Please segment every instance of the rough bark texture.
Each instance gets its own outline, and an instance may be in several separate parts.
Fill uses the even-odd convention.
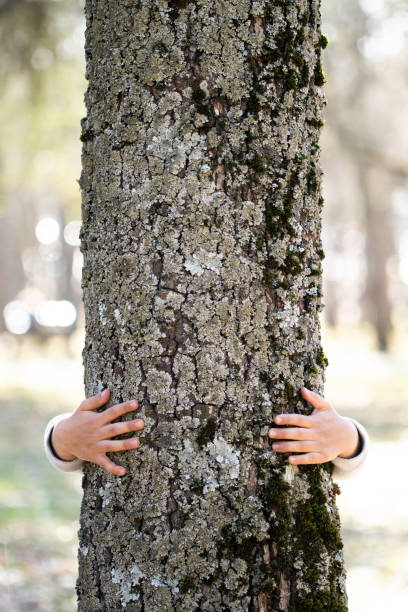
[[[304,384],[321,392],[325,358],[321,349],[318,314],[321,305],[320,178],[318,137],[323,99],[320,54],[326,40],[321,37],[319,1],[306,0],[264,2],[260,0],[154,0],[113,2],[90,0],[86,1],[87,117],[83,122],[83,284],[86,313],[86,341],[84,351],[86,394],[92,394],[107,386],[112,390],[111,404],[137,397],[141,415],[146,424],[140,449],[113,457],[128,468],[128,476],[118,479],[94,465],[85,464],[81,518],[78,591],[80,611],[264,611],[346,611],[343,564],[333,486],[329,467],[292,467],[272,450],[266,434],[274,415],[282,411],[308,411],[296,392]]]

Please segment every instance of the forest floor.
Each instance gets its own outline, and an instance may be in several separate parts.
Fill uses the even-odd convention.
[[[49,465],[43,451],[43,429],[52,415],[73,410],[82,399],[82,370],[80,356],[55,358],[62,353],[59,341],[49,344],[39,358],[38,348],[27,344],[20,352],[12,345],[9,360],[0,360],[0,444],[2,451],[0,470],[0,612],[74,612],[75,595],[77,535],[81,490],[81,473],[62,474]],[[408,530],[406,517],[408,505],[408,482],[401,469],[408,457],[408,395],[406,382],[408,369],[407,332],[399,333],[389,354],[374,351],[372,339],[367,329],[343,328],[323,331],[323,344],[330,363],[327,373],[326,396],[342,414],[355,417],[368,428],[371,440],[370,454],[365,467],[357,478],[339,482],[342,492],[338,499],[342,522],[348,578],[349,612],[408,611]]]

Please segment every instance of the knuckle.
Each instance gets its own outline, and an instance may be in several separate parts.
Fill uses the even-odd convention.
[[[115,406],[114,408],[113,406],[111,417],[110,416],[110,421],[113,421],[117,419],[121,416],[122,416],[123,412],[120,406]]]
[[[101,458],[99,459],[94,459],[94,463],[95,463],[104,469],[106,469],[106,461],[105,461]]]
[[[116,432],[116,426],[111,424],[106,426],[105,431],[106,436],[109,437],[114,436]]]
[[[132,438],[127,441],[127,447],[130,449],[138,448],[140,444],[140,443],[139,439],[135,438]]]
[[[114,473],[115,468],[115,464],[107,459],[105,463],[104,461],[103,468],[112,473]]]
[[[129,400],[123,404],[123,411],[126,412],[130,411],[136,408],[138,403],[133,400]]]
[[[112,417],[115,418],[116,418],[122,414],[122,409],[121,405],[116,405],[111,408]]]

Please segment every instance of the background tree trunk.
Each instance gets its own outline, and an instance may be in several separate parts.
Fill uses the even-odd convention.
[[[78,592],[80,611],[255,610],[347,610],[335,493],[328,466],[296,468],[272,451],[266,432],[276,412],[308,410],[296,393],[303,383],[321,392],[325,358],[321,348],[318,316],[321,280],[319,128],[322,96],[320,13],[318,1],[134,1],[86,1],[87,118],[83,120],[83,285],[86,314],[85,383],[87,395],[109,386],[113,403],[137,397],[146,426],[140,450],[113,456],[128,468],[128,476],[119,479],[88,463],[84,468],[80,537]]]
[[[390,221],[390,212],[391,208],[390,195],[392,191],[392,178],[387,170],[381,168],[368,166],[360,163],[356,166],[364,205],[366,243],[365,247],[366,263],[367,267],[365,297],[367,318],[372,324],[375,330],[378,348],[383,351],[388,350],[392,326],[391,313],[392,309],[389,297],[387,263],[393,253],[393,239]]]

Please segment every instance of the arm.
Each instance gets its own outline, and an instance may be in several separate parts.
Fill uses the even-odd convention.
[[[279,441],[273,444],[273,449],[279,452],[295,452],[299,454],[289,456],[289,462],[294,465],[311,464],[316,464],[333,461],[334,467],[333,477],[338,478],[348,478],[358,473],[367,456],[369,440],[367,432],[363,426],[353,419],[341,416],[330,403],[317,394],[302,387],[302,397],[312,405],[315,411],[309,416],[294,414],[282,414],[275,417],[275,422],[279,425],[291,425],[295,427],[269,429],[269,437]]]
[[[45,429],[44,436],[44,447],[47,458],[53,466],[58,470],[68,472],[81,470],[83,462],[83,460],[75,457],[71,460],[64,460],[56,454],[51,440],[52,434],[57,423],[71,415],[71,413],[65,413],[53,417],[48,423]]]
[[[333,478],[344,479],[348,479],[358,474],[361,470],[367,458],[369,443],[369,438],[368,433],[362,424],[355,420],[350,418],[350,419],[358,431],[359,439],[359,446],[356,452],[353,456],[346,458],[339,456],[332,461],[334,465]]]
[[[140,447],[140,440],[136,438],[129,438],[117,440],[111,440],[110,438],[126,433],[144,429],[144,422],[140,419],[110,423],[117,418],[138,408],[138,401],[130,401],[115,405],[101,412],[97,412],[97,408],[102,406],[108,401],[110,393],[108,389],[101,393],[84,400],[72,414],[68,413],[57,415],[47,424],[44,435],[44,445],[47,458],[53,466],[61,471],[71,471],[80,470],[84,461],[96,463],[114,475],[121,476],[125,474],[126,470],[109,459],[105,453],[134,449]]]

